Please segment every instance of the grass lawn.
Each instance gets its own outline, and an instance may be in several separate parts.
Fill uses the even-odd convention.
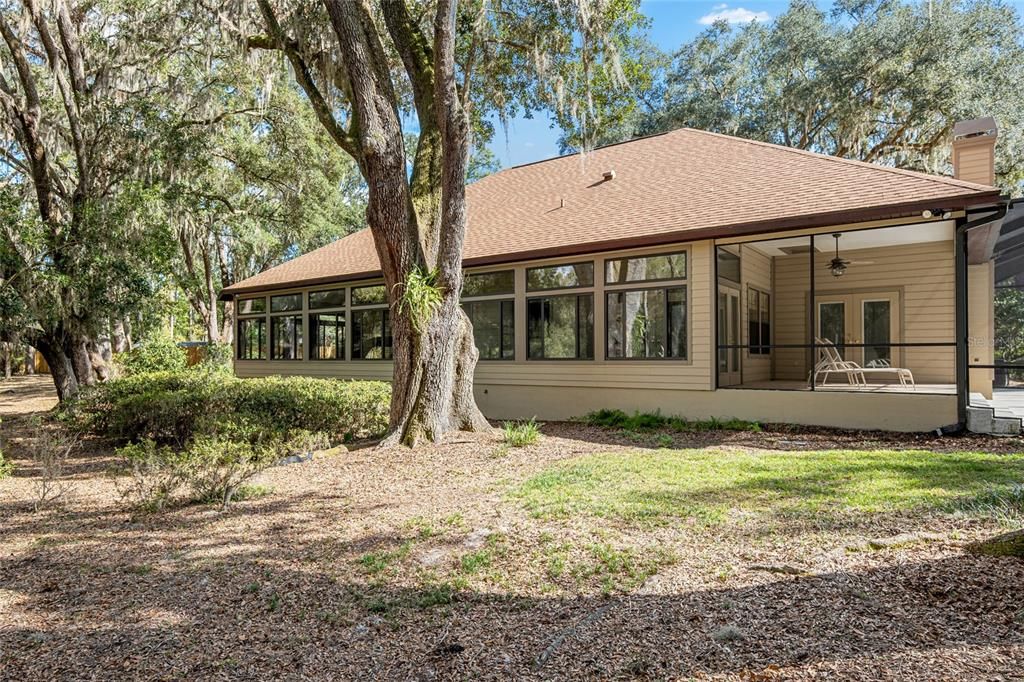
[[[1001,455],[981,453],[938,453],[922,451],[887,451],[759,452],[728,450],[661,450],[593,454],[557,464],[519,485],[513,493],[536,518],[563,518],[579,514],[633,521],[666,522],[671,519],[692,518],[709,523],[720,523],[735,509],[749,515],[816,515],[858,512],[958,511],[977,514],[1004,512],[1012,518],[1015,504],[1024,512],[1024,455]]]
[[[110,445],[89,440],[65,463],[60,501],[35,510],[40,468],[28,457],[35,434],[26,397],[43,391],[42,381],[25,381],[1,402],[3,449],[15,471],[0,484],[0,679],[492,679],[496,680],[655,679],[775,680],[792,679],[1017,679],[1024,659],[1024,560],[967,554],[965,544],[1024,524],[1024,447],[1024,441],[805,431],[648,424],[550,424],[516,433],[517,448],[497,433],[460,436],[424,449],[354,450],[266,470],[227,511],[199,502],[144,515],[125,509],[109,471]]]

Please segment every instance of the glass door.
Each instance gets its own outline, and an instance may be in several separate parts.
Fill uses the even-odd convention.
[[[900,342],[898,318],[898,293],[873,294],[857,296],[860,310],[857,328],[859,343],[864,344],[858,360],[863,367],[881,367],[899,365],[897,356],[899,349],[892,348],[890,344]]]
[[[741,369],[740,365],[741,353],[738,347],[740,343],[740,297],[739,290],[734,288],[720,285],[718,295],[718,310],[719,344],[731,347],[718,349],[718,386],[727,386],[739,384],[741,380]]]

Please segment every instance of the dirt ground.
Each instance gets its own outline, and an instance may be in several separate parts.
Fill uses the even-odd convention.
[[[964,543],[1002,530],[995,522],[947,515],[881,514],[820,518],[774,518],[769,525],[746,523],[740,508],[726,524],[703,526],[684,520],[646,526],[599,518],[534,519],[507,491],[560,460],[588,453],[635,451],[645,445],[615,433],[573,424],[547,424],[541,444],[521,449],[504,447],[495,433],[454,438],[441,446],[413,451],[363,449],[268,470],[258,481],[270,494],[235,504],[226,512],[198,504],[140,517],[126,510],[107,471],[110,448],[88,440],[72,456],[64,476],[71,487],[58,505],[37,511],[32,503],[39,472],[26,455],[35,433],[29,419],[54,403],[44,378],[0,382],[1,447],[16,463],[15,475],[0,482],[0,678],[9,680],[176,679],[453,679],[1024,680],[1024,561],[966,555]],[[763,434],[716,432],[678,436],[675,447],[777,449],[917,447],[936,450],[1022,450],[1020,442],[767,429]],[[865,549],[866,539],[925,534],[875,550]],[[572,570],[573,562],[597,552],[590,570]],[[649,567],[644,558],[664,553],[675,558]]]

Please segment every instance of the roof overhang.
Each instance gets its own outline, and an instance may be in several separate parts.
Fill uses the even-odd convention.
[[[920,217],[923,211],[939,209],[957,211],[997,205],[1005,200],[998,190],[961,195],[939,200],[931,199],[850,210],[827,212],[751,222],[720,225],[707,228],[689,229],[615,240],[584,242],[552,248],[511,252],[464,259],[464,267],[480,267],[547,258],[564,257],[634,248],[649,247],[730,237],[740,237],[804,229],[824,228],[837,225],[903,218]],[[267,286],[229,287],[221,292],[219,299],[225,301],[240,295],[370,279],[382,276],[379,269],[342,275],[296,280]],[[730,210],[728,202],[723,202],[723,211]]]

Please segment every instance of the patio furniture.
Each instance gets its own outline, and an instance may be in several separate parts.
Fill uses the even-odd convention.
[[[860,387],[866,387],[868,383],[867,379],[868,375],[884,373],[895,374],[902,386],[909,386],[916,391],[916,384],[911,370],[905,368],[888,366],[888,362],[883,366],[878,365],[863,367],[855,362],[844,360],[837,347],[831,340],[815,337],[815,341],[818,346],[818,360],[809,378],[812,385],[816,385],[820,375],[822,381],[821,386],[827,386],[829,375],[837,374],[846,376],[848,383]]]

